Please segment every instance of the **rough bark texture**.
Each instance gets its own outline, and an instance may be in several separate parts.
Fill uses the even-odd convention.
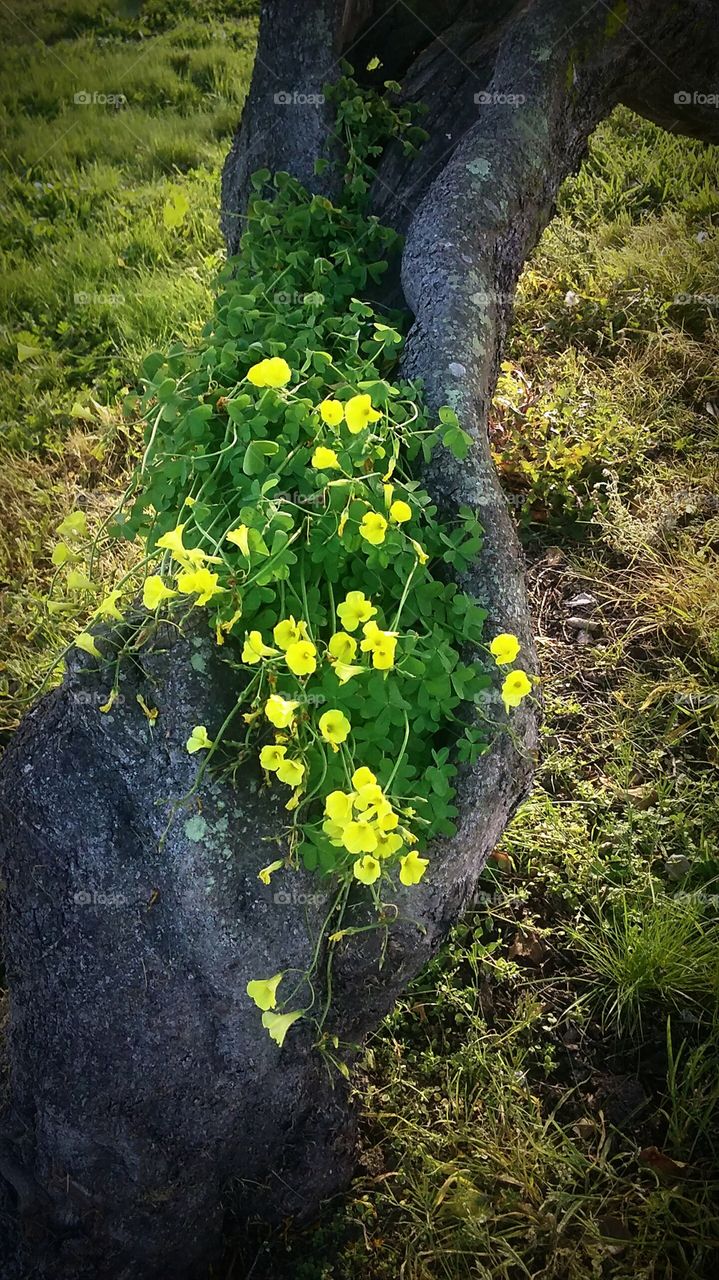
[[[139,1280],[202,1277],[220,1241],[222,1189],[233,1179],[245,1215],[305,1215],[351,1176],[353,1123],[343,1083],[330,1080],[300,1023],[281,1051],[265,1034],[243,991],[250,976],[305,967],[324,905],[316,880],[297,873],[295,902],[282,902],[256,879],[280,820],[252,769],[237,786],[208,780],[191,808],[176,814],[163,844],[170,800],[185,793],[195,770],[183,747],[190,726],[213,721],[233,693],[215,648],[202,633],[179,638],[170,630],[122,684],[123,702],[108,715],[97,714],[109,683],[90,658],[77,656],[62,686],[31,713],[4,760],[1,782],[7,971],[11,989],[10,1059],[12,1091],[0,1133],[0,1186],[9,1225],[4,1275]],[[492,628],[516,630],[533,654],[519,547],[490,460],[485,424],[517,276],[550,215],[558,186],[579,163],[595,124],[623,97],[664,123],[715,138],[719,113],[692,103],[674,113],[671,65],[682,85],[693,67],[706,76],[717,41],[709,2],[680,7],[641,0],[614,6],[547,0],[480,3],[317,0],[298,23],[295,0],[267,0],[250,98],[224,175],[223,220],[231,250],[237,243],[249,175],[256,167],[286,168],[311,185],[314,157],[334,146],[327,107],[295,103],[293,95],[319,94],[343,53],[363,68],[374,53],[428,108],[429,143],[412,163],[390,147],[378,169],[373,205],[382,218],[407,233],[400,284],[413,318],[404,371],[423,378],[430,407],[453,404],[475,443],[466,464],[442,454],[426,478],[447,513],[463,502],[479,510],[486,532],[485,551],[466,585],[489,609]],[[381,971],[371,933],[338,948],[333,995],[334,1027],[343,1040],[358,1042],[383,1016],[473,896],[484,860],[530,784],[537,715],[528,706],[461,782],[459,832],[432,852],[431,875],[404,900]],[[161,713],[152,729],[135,699],[138,692]]]

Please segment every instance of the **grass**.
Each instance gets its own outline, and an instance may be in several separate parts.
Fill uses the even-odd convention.
[[[104,0],[79,0],[75,3],[31,3],[20,12],[0,7],[6,54],[0,108],[4,194],[0,217],[0,412],[3,466],[0,478],[0,580],[4,589],[0,620],[5,642],[0,672],[0,734],[12,732],[40,681],[43,668],[91,612],[94,596],[64,593],[50,560],[54,530],[68,510],[80,505],[95,529],[109,509],[140,441],[122,419],[121,398],[149,350],[198,333],[209,311],[211,281],[223,255],[218,223],[218,172],[240,112],[254,56],[255,5],[246,3],[163,5],[126,6],[126,17]],[[166,215],[180,197],[186,210],[178,221]],[[118,562],[108,561],[105,575],[112,578]]]
[[[718,914],[719,894],[719,624],[715,590],[719,544],[719,158],[716,149],[666,135],[622,108],[596,133],[587,162],[561,193],[558,211],[525,271],[492,421],[493,450],[526,543],[547,707],[538,785],[494,851],[475,907],[370,1043],[353,1081],[363,1116],[361,1164],[353,1188],[306,1229],[257,1230],[229,1239],[226,1276],[306,1280],[520,1280],[681,1280],[714,1276],[719,1258]],[[219,169],[248,82],[255,6],[232,2],[127,5],[122,13],[99,0],[28,0],[19,19],[2,10],[8,53],[3,97],[5,194],[0,215],[2,272],[0,566],[3,582],[4,730],[12,732],[48,661],[92,608],[94,597],[66,592],[51,562],[56,525],[79,505],[96,529],[115,500],[139,441],[118,405],[146,351],[196,332],[206,317],[209,283],[222,254],[217,224]],[[73,102],[79,92],[125,95],[121,106]],[[188,210],[174,228],[164,212],[182,194]]]

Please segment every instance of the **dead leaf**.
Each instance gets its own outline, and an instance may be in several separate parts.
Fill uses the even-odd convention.
[[[512,870],[514,866],[512,858],[505,852],[500,849],[494,849],[489,856],[489,860],[493,862],[504,870]]]
[[[687,1176],[687,1164],[677,1161],[660,1150],[655,1146],[650,1146],[640,1150],[638,1158],[641,1163],[651,1168],[659,1175],[674,1178],[682,1178]]]
[[[519,931],[515,936],[514,940],[508,951],[508,958],[512,959],[519,958],[526,959],[535,966],[540,966],[549,954],[549,949],[536,933],[528,931]]]

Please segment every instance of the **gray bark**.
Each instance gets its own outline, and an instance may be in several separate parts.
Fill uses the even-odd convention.
[[[248,978],[306,965],[323,907],[314,878],[297,873],[297,893],[308,906],[279,903],[256,879],[280,822],[255,772],[248,768],[236,788],[208,778],[193,812],[179,814],[160,847],[170,799],[186,791],[194,769],[183,744],[192,725],[212,721],[233,696],[214,644],[200,634],[180,638],[169,632],[124,679],[122,704],[106,717],[96,711],[109,685],[87,656],[76,657],[61,688],[32,711],[5,757],[0,782],[7,971],[12,995],[9,1046],[11,1084],[0,1137],[0,1187],[6,1187],[6,1274],[120,1280],[203,1277],[220,1243],[223,1190],[232,1179],[243,1216],[305,1216],[351,1175],[353,1123],[344,1085],[328,1076],[300,1022],[281,1051],[267,1037],[244,993]],[[660,118],[666,89],[653,68],[676,57],[691,65],[696,41],[717,53],[711,4],[676,5],[636,0],[617,21],[606,5],[537,0],[480,5],[317,0],[299,23],[292,0],[267,0],[250,98],[223,180],[223,220],[230,248],[236,246],[250,171],[285,167],[311,186],[314,156],[334,146],[328,109],[294,111],[274,95],[320,93],[344,51],[362,68],[375,52],[411,96],[427,101],[430,141],[412,163],[391,146],[378,167],[372,202],[377,214],[407,234],[400,285],[413,318],[403,371],[423,378],[429,408],[451,403],[475,441],[466,464],[441,454],[426,481],[447,514],[464,502],[478,510],[487,535],[484,551],[466,585],[490,611],[490,630],[515,630],[534,664],[521,556],[489,455],[486,419],[519,271],[550,216],[559,184],[580,162],[594,126],[624,97]],[[525,705],[488,754],[461,778],[459,833],[432,851],[431,875],[407,897],[380,970],[375,935],[364,934],[338,947],[333,990],[333,1026],[344,1042],[361,1042],[435,950],[473,896],[486,858],[530,784],[538,731],[536,711]],[[693,105],[686,126],[714,137],[717,114]],[[138,692],[161,713],[152,730],[135,699]]]

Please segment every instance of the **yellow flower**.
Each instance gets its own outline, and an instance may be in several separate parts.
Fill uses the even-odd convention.
[[[520,669],[509,673],[504,680],[501,691],[506,712],[513,708],[518,707],[526,695],[531,692],[531,683],[525,672]]]
[[[301,761],[293,760],[288,760],[285,758],[280,761],[276,771],[278,779],[289,786],[296,787],[302,782],[305,772],[305,766]]]
[[[223,645],[225,640],[225,636],[231,632],[235,624],[242,615],[241,603],[229,620],[216,622],[216,641],[219,645]]]
[[[414,849],[400,859],[400,870],[399,877],[402,884],[409,886],[419,883],[425,873],[426,869],[429,864],[428,859],[421,858]]]
[[[425,565],[428,561],[429,558],[420,543],[413,539],[409,540],[421,565]]]
[[[258,878],[266,885],[270,884],[272,874],[284,866],[284,861],[280,859],[273,862],[259,871]]]
[[[251,980],[246,987],[246,993],[262,1011],[273,1009],[276,1005],[276,997],[277,989],[283,977],[283,973],[278,973],[274,977],[264,980]]]
[[[263,658],[277,656],[279,650],[270,647],[264,644],[260,631],[256,630],[252,630],[246,636],[241,657],[243,662],[250,664],[256,664]]]
[[[389,670],[394,666],[395,662],[396,646],[397,640],[388,633],[383,633],[383,637],[380,642],[375,645],[372,651],[372,661],[375,668],[381,670]]]
[[[350,821],[342,829],[342,842],[344,846],[351,854],[370,853],[377,848],[377,833],[365,822]]]
[[[335,451],[323,446],[318,446],[314,451],[311,460],[312,467],[316,469],[341,469],[341,465]]]
[[[248,380],[254,385],[261,388],[268,387],[279,388],[285,386],[290,380],[292,375],[289,365],[282,357],[271,357],[263,360],[253,365],[247,373]]]
[[[325,813],[331,821],[341,827],[351,822],[354,797],[352,793],[346,793],[336,790],[328,794],[325,801]]]
[[[267,744],[260,752],[259,760],[263,768],[269,772],[276,772],[283,761],[286,753],[286,747],[275,744]]]
[[[371,770],[365,766],[361,766],[352,774],[352,784],[354,788],[358,790],[363,787],[377,783],[377,778]]]
[[[397,640],[396,633],[380,630],[375,623],[371,621],[363,627],[365,638],[361,644],[362,651],[371,653],[373,665],[377,670],[387,670],[394,666]]]
[[[334,671],[341,685],[345,685],[352,677],[366,673],[366,669],[360,666],[348,664],[340,660],[336,660],[334,664]]]
[[[198,598],[196,602],[198,606],[207,604],[216,594],[223,593],[224,589],[218,585],[218,575],[205,567],[188,570],[184,570],[177,577],[178,590],[184,594],[197,594]]]
[[[238,546],[245,557],[249,558],[250,554],[248,535],[249,531],[247,525],[241,524],[226,533],[225,539]]]
[[[328,646],[328,652],[333,658],[338,659],[345,663],[350,663],[355,656],[357,651],[357,641],[345,632],[341,631],[334,634],[330,639]]]
[[[345,405],[345,418],[350,432],[357,434],[367,427],[369,423],[378,420],[381,415],[372,406],[370,394],[360,394],[351,398]]]
[[[169,599],[175,597],[177,592],[165,585],[160,575],[155,574],[146,578],[143,588],[143,604],[146,609],[153,611],[157,609],[163,600]]]
[[[117,601],[121,595],[120,589],[114,589],[106,596],[97,608],[94,616],[105,619],[121,619],[122,615],[117,606]]]
[[[101,659],[103,655],[99,651],[91,634],[83,632],[76,637],[74,643],[76,647],[94,657]]]
[[[367,816],[374,816],[379,806],[386,802],[382,788],[375,782],[364,784],[358,788],[355,803],[356,808]],[[369,815],[365,812],[369,810],[373,811]]]
[[[359,532],[362,537],[372,545],[379,545],[384,541],[387,527],[387,522],[383,516],[377,512],[374,511],[366,513],[363,517],[359,528]]]
[[[276,1014],[268,1011],[262,1014],[262,1025],[269,1033],[271,1038],[281,1047],[284,1042],[289,1027],[302,1017],[302,1012],[295,1011],[287,1014]]]
[[[350,720],[338,708],[323,713],[319,720],[319,725],[322,736],[332,747],[334,751],[338,751],[338,745],[345,741],[351,730]]]
[[[377,610],[361,591],[353,590],[348,592],[343,603],[337,607],[337,613],[344,628],[348,632],[354,632],[360,624],[366,622],[377,614]]]
[[[390,520],[396,523],[403,523],[409,521],[412,517],[412,510],[408,503],[401,500],[396,500],[391,505],[389,510]]]
[[[381,873],[381,867],[379,861],[369,854],[356,861],[353,866],[353,875],[363,884],[370,885],[378,879]]]
[[[159,709],[149,707],[142,695],[138,693],[136,696],[136,700],[141,707],[148,720],[149,720],[152,725],[159,716]]]
[[[316,658],[316,648],[310,641],[303,640],[290,644],[285,654],[285,659],[288,667],[295,675],[299,676],[312,674],[315,670],[317,665]]]
[[[279,648],[286,651],[292,645],[308,637],[306,624],[302,619],[298,624],[291,615],[289,618],[282,620],[276,624],[273,630],[273,637]]]
[[[320,406],[319,412],[322,419],[326,424],[332,427],[338,426],[342,421],[344,417],[344,406],[338,401],[334,399],[330,399],[323,402]]]
[[[182,563],[185,568],[192,568],[197,569],[204,564],[217,564],[222,563],[222,558],[217,556],[213,556],[206,553],[199,548],[193,548],[185,551]]]
[[[193,754],[202,749],[210,749],[213,745],[213,741],[209,738],[206,727],[203,725],[194,727],[186,743],[186,749],[188,753]]]
[[[175,559],[181,560],[187,555],[183,543],[183,535],[185,524],[180,524],[173,530],[166,533],[158,539],[157,546],[170,551]]]
[[[491,653],[495,659],[496,665],[508,665],[515,661],[520,651],[520,644],[518,638],[514,635],[510,633],[499,633],[492,641],[489,647]]]
[[[342,848],[342,842],[343,828],[342,826],[328,819],[323,822],[322,827],[323,832],[327,835],[331,843],[336,847]]]
[[[378,858],[384,859],[390,857],[402,847],[403,842],[401,837],[395,833],[392,832],[388,833],[383,833],[378,836],[378,841],[375,853]]]
[[[282,729],[291,726],[294,716],[294,712],[299,704],[298,701],[286,700],[277,694],[272,694],[265,703],[265,715],[275,727]]]

